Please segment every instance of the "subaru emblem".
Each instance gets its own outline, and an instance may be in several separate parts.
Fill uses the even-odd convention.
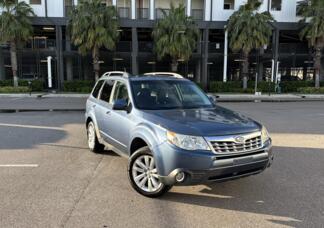
[[[236,137],[235,138],[235,142],[238,143],[244,143],[245,139],[244,137],[240,136]]]

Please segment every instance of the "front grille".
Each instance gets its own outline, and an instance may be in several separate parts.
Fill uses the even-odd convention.
[[[263,147],[262,146],[261,135],[246,139],[244,142],[240,143],[234,141],[210,141],[215,153],[223,154],[230,153],[243,153],[254,151],[259,149]]]

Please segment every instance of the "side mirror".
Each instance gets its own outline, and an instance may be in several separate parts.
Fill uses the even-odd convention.
[[[220,96],[211,95],[213,94],[209,94],[207,95],[210,101],[214,104],[218,103],[217,102],[217,98]]]
[[[121,110],[128,111],[128,102],[124,99],[118,99],[114,101],[113,105],[112,109],[113,107],[113,110]]]

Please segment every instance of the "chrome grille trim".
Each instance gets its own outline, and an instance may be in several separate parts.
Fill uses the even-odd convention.
[[[260,149],[263,147],[262,142],[261,136],[261,132],[256,132],[252,133],[235,135],[220,136],[206,137],[205,138],[211,148],[215,154],[222,155],[245,153],[247,153],[252,152]],[[241,142],[236,141],[237,137],[244,140]]]

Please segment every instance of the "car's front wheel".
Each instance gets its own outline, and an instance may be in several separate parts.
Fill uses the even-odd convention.
[[[155,162],[153,155],[148,147],[143,147],[138,150],[130,157],[128,167],[128,174],[130,182],[132,186],[136,191],[145,196],[150,197],[156,197],[160,196],[169,191],[172,186],[168,186],[162,183],[159,179]]]
[[[97,153],[102,152],[104,149],[104,145],[100,144],[98,140],[98,138],[96,134],[96,131],[94,123],[91,121],[90,121],[87,126],[87,130],[88,146],[91,151]]]

